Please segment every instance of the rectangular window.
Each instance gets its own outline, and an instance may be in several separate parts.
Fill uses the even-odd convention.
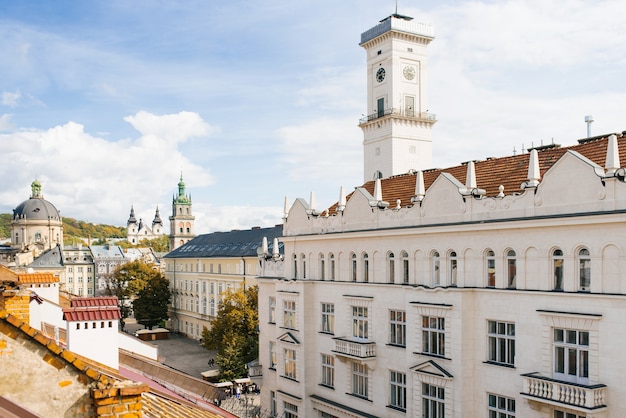
[[[334,357],[326,354],[321,354],[321,384],[330,387],[334,387]]]
[[[445,414],[445,393],[444,388],[424,383],[422,383],[422,418],[444,418]]]
[[[445,356],[445,318],[427,316],[423,316],[422,321],[422,352],[440,356]]]
[[[554,329],[554,378],[581,384],[588,384],[589,372],[589,332],[584,331],[561,329]]]
[[[488,360],[490,361],[504,364],[514,366],[515,356],[515,324],[511,323],[495,321],[488,321]]]
[[[295,323],[296,301],[283,301],[283,327],[291,329],[295,329]]]
[[[368,329],[369,325],[368,312],[368,308],[366,307],[352,306],[353,337],[357,339],[368,340]]]
[[[493,394],[488,394],[488,418],[515,418],[515,400],[511,398],[501,396]]]
[[[352,362],[352,394],[364,398],[368,399],[368,368],[366,364],[356,363],[358,362]]]
[[[393,345],[406,346],[406,315],[405,311],[390,310],[390,332],[389,343]]]
[[[403,410],[406,410],[406,394],[407,390],[406,385],[406,375],[407,374],[395,371],[390,371],[390,398],[389,400],[390,406]]]
[[[554,413],[554,418],[587,418],[583,415],[578,415],[574,413],[568,413],[563,411],[555,410]]]
[[[321,332],[333,334],[334,332],[334,304],[330,303],[321,303]]]
[[[270,415],[271,417],[275,417],[277,416],[276,399],[276,395],[274,391],[271,391],[270,394]]]
[[[284,376],[296,380],[296,354],[295,350],[288,349],[284,349],[284,357],[285,361],[284,363],[285,371]]]
[[[269,343],[269,353],[270,359],[269,357],[270,364],[269,368],[274,369],[276,368],[276,352],[275,350],[276,346],[275,342],[271,341]]]
[[[284,410],[283,417],[286,418],[298,418],[298,408],[297,406],[287,402],[283,402],[283,406]]]
[[[274,324],[276,320],[275,316],[276,298],[274,297],[269,297],[269,323],[270,323]]]

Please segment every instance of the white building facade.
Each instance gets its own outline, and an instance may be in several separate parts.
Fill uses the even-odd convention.
[[[277,269],[272,259],[260,257],[262,269],[259,279],[259,365],[250,371],[261,386],[262,408],[275,416],[332,418],[337,417],[473,417],[618,418],[626,412],[626,389],[620,385],[626,369],[620,349],[626,342],[626,328],[622,322],[626,308],[626,171],[619,162],[626,160],[626,135],[619,133],[580,140],[578,145],[563,148],[557,145],[536,148],[515,156],[476,161],[442,170],[416,166],[414,171],[369,181],[324,211],[299,198],[286,212],[283,231],[284,269]],[[384,126],[394,115],[383,114],[372,119]],[[368,168],[368,134],[364,128],[365,164]],[[392,16],[387,30],[401,32]],[[391,130],[382,141],[393,141]]]

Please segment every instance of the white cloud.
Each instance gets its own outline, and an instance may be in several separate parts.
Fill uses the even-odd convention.
[[[11,122],[11,115],[9,114],[3,114],[1,115],[0,116],[0,131],[13,129],[14,127],[12,123]]]
[[[197,234],[220,231],[229,231],[235,229],[249,229],[255,226],[263,227],[271,227],[276,225],[282,223],[283,207],[243,206],[218,206],[201,202],[194,202],[193,206],[195,218],[195,228]]]
[[[3,92],[1,96],[1,100],[3,106],[4,105],[12,108],[17,106],[20,98],[21,98],[21,94],[19,90],[13,93],[11,92]]]

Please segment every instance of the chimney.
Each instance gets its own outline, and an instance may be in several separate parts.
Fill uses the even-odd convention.
[[[28,324],[30,320],[30,314],[29,307],[31,296],[31,292],[27,290],[11,289],[13,290],[3,290],[0,294],[0,311],[5,311],[14,316],[24,323]]]

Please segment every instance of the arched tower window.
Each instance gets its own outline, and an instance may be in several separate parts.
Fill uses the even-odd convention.
[[[579,290],[584,291],[589,291],[591,282],[591,261],[589,249],[583,248],[578,251],[579,281]]]
[[[458,261],[457,254],[454,250],[449,253],[449,260],[448,264],[449,269],[448,273],[449,277],[449,283],[452,287],[457,285]]]
[[[355,253],[352,253],[351,256],[351,278],[353,282],[356,282],[357,280],[357,258]]]
[[[440,255],[436,250],[434,253],[433,251],[431,258],[432,280],[434,286],[439,286],[440,284]]]
[[[330,268],[330,280],[332,281],[336,280],[336,267],[335,258],[334,254],[331,253],[329,256]]]
[[[395,257],[393,252],[389,252],[387,255],[387,270],[388,282],[390,283],[394,283],[395,281]]]
[[[485,265],[486,273],[487,287],[495,287],[496,283],[495,262],[495,254],[493,250],[487,250],[485,253]]]
[[[515,251],[511,249],[507,253],[506,259],[507,261],[507,288],[516,288],[516,277],[517,273],[516,262],[516,255]]]
[[[402,257],[402,277],[404,285],[409,283],[409,262],[408,253],[404,250],[401,255]]]
[[[369,260],[368,255],[369,254],[365,253],[363,255],[363,282],[367,283],[368,281],[369,283]]]
[[[320,280],[325,280],[325,263],[324,254],[320,253],[319,256],[319,276]]]
[[[553,276],[554,290],[563,290],[563,265],[564,261],[563,254],[562,250],[558,249],[554,249],[552,253],[552,264]]]

